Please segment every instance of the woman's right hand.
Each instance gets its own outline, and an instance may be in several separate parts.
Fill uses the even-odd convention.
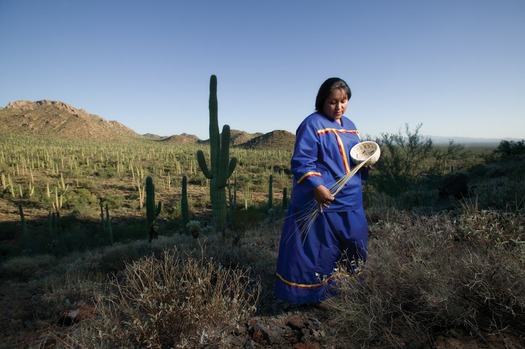
[[[320,185],[315,188],[314,189],[314,195],[315,199],[319,205],[319,208],[322,213],[323,207],[329,207],[329,204],[335,199],[328,188],[323,185]]]

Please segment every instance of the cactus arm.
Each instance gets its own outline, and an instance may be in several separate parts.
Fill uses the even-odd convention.
[[[206,162],[205,157],[204,159],[204,154],[202,150],[198,150],[197,153],[197,158],[198,164],[201,170],[206,178],[211,179],[212,175],[212,174],[208,168]]]
[[[230,161],[228,172],[228,173],[227,177],[229,178],[232,174],[236,167],[237,163],[237,159],[236,157],[232,157]]]
[[[226,175],[229,158],[230,129],[228,125],[224,125],[222,130],[221,139],[221,144],[219,161],[219,173],[220,177],[219,182],[225,186],[226,184]]]
[[[162,209],[162,205],[161,201],[159,201],[156,207],[155,214],[155,218],[158,217],[158,216],[160,213]]]
[[[220,182],[226,184],[227,179],[231,176],[236,167],[237,163],[237,158],[233,157],[229,160],[229,153],[231,138],[230,134],[230,129],[229,125],[224,125],[221,140],[222,140],[221,151],[221,163],[220,174],[224,176]]]
[[[230,135],[230,129],[229,125],[224,125],[222,131],[221,140],[220,159],[218,171],[219,178],[217,183],[220,188],[226,187],[228,177],[232,173],[229,173],[229,164],[230,160],[229,157]]]

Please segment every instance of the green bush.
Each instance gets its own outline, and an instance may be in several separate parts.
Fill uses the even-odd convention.
[[[522,155],[525,155],[525,140],[517,141],[512,141],[502,140],[495,150],[492,152],[496,155],[502,157],[514,157]]]
[[[447,148],[442,149],[435,146],[430,138],[421,136],[419,132],[422,125],[418,125],[413,132],[406,124],[405,134],[383,134],[376,142],[381,146],[381,158],[374,167],[373,173],[369,181],[378,191],[394,196],[404,192],[410,187],[419,183],[421,179],[431,176],[439,176],[448,173],[453,169],[460,170],[462,164],[460,160],[465,158],[463,146],[450,142]]]

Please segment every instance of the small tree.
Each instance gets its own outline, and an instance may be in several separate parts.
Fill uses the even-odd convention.
[[[375,141],[380,145],[382,153],[381,160],[375,167],[377,170],[372,177],[371,180],[379,191],[392,195],[396,195],[404,191],[410,185],[416,182],[421,176],[428,175],[432,176],[441,175],[449,171],[450,166],[447,166],[451,161],[459,158],[463,152],[463,146],[458,145],[451,141],[446,149],[442,150],[435,147],[432,140],[428,137],[423,137],[419,132],[422,125],[421,123],[412,132],[407,123],[405,126],[405,134],[400,133],[394,134],[383,134]]]

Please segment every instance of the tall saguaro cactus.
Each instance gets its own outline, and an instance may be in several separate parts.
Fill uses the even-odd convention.
[[[229,125],[223,125],[222,134],[219,133],[218,118],[217,83],[216,75],[212,75],[210,79],[210,89],[209,106],[210,122],[209,126],[210,142],[210,167],[208,168],[202,149],[197,151],[197,160],[200,168],[203,173],[210,181],[210,195],[212,207],[214,223],[216,231],[221,231],[225,235],[227,211],[226,198],[226,191],[227,181],[236,167],[237,161],[236,157],[229,158],[230,136],[230,129]]]

